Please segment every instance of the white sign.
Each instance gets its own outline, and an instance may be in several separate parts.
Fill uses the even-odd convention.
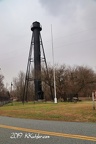
[[[95,105],[96,95],[96,91],[94,91],[93,90],[92,95],[93,106],[93,110],[95,110]]]

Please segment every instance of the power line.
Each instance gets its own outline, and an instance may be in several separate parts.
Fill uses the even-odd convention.
[[[53,39],[56,39],[63,38],[63,37],[76,35],[81,33],[93,30],[96,30],[96,27],[92,29],[88,29],[80,31],[67,35],[62,36],[58,38],[59,37]]]
[[[65,44],[61,46],[67,46],[77,44],[83,42],[89,41],[96,40],[96,38],[92,39],[91,39],[80,41],[73,43]],[[60,48],[59,46],[54,47],[57,48],[57,47]]]
[[[92,29],[88,29],[76,32],[71,34],[66,35],[59,37],[53,39],[55,40],[60,39],[65,37],[70,36],[76,35],[81,33],[93,30],[96,30],[96,27]],[[51,42],[51,38],[50,40],[43,40],[47,43],[48,42]]]

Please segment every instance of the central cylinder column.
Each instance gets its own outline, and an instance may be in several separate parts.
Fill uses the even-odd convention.
[[[32,25],[31,29],[33,32],[34,46],[34,78],[35,92],[35,100],[39,100],[43,99],[42,95],[42,91],[41,76],[41,59],[40,44],[40,32],[42,29],[39,22],[34,22]]]

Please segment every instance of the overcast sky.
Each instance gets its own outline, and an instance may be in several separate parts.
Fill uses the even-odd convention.
[[[47,60],[48,63],[49,61],[52,65],[52,59],[51,36],[51,23],[53,28],[53,39],[54,47],[55,63],[68,65],[72,66],[77,65],[83,65],[91,67],[96,71],[96,0],[0,0],[0,64],[1,72],[5,77],[5,84],[8,83],[10,84],[13,78],[17,76],[20,70],[26,72],[27,61],[32,33],[30,29],[31,24],[35,21],[39,21],[43,28],[41,33]]]

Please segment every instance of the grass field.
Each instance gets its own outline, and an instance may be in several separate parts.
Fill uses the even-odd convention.
[[[49,102],[43,103],[34,103],[36,104],[29,102],[31,103],[26,103],[23,105],[22,103],[18,102],[14,102],[12,106],[12,104],[5,105],[2,107],[0,107],[0,115],[3,116],[15,117],[22,118],[34,119],[51,120],[66,121],[83,122],[96,122],[96,110],[93,110],[92,107],[92,102],[88,101],[90,102],[86,101],[88,102],[79,102],[75,103],[65,102],[64,104],[64,102],[56,104],[52,103],[53,102],[47,103]]]

